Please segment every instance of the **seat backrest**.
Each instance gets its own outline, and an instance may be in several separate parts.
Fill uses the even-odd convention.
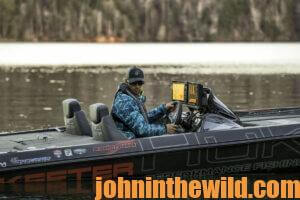
[[[89,112],[91,121],[93,137],[94,139],[102,141],[112,141],[127,140],[127,139],[123,134],[116,126],[114,121],[110,115],[109,114],[109,110],[107,106],[105,104],[101,103],[97,103],[90,105],[89,110]]]
[[[91,128],[87,119],[84,111],[82,111],[79,103],[78,100],[74,99],[67,99],[62,102],[63,106],[64,122],[65,120],[66,129],[67,133],[69,133],[75,135],[81,135],[92,136],[92,133]]]
[[[107,106],[105,104],[101,103],[96,103],[89,106],[89,114],[91,121],[92,134],[94,139],[99,141],[103,141],[103,134],[101,130],[100,123],[101,122],[103,117],[109,115],[109,111]]]
[[[113,141],[128,140],[128,139],[116,126],[114,121],[110,115],[109,115],[102,117],[102,123],[101,121],[100,125],[103,135],[103,140],[106,141]]]
[[[89,112],[91,121],[95,124],[99,124],[104,116],[105,116],[109,115],[109,111],[107,106],[105,104],[101,103],[97,103],[90,105],[89,110]]]
[[[64,117],[69,118],[70,118],[74,117],[74,113],[80,111],[81,109],[81,107],[78,101],[78,100],[70,98],[71,99],[66,99],[62,102],[63,106],[63,109]]]

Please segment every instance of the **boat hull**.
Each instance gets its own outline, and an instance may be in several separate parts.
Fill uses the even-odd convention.
[[[220,130],[205,132],[177,134],[121,141],[107,142],[97,141],[88,136],[70,135],[62,128],[5,134],[1,134],[0,157],[0,191],[9,191],[8,187],[26,191],[35,189],[38,187],[25,187],[36,183],[49,193],[58,191],[58,184],[52,184],[58,181],[63,185],[59,188],[76,188],[82,190],[81,186],[84,181],[89,181],[89,184],[95,184],[95,178],[100,176],[106,179],[112,179],[121,176],[133,178],[138,178],[148,176],[159,179],[178,176],[187,179],[199,179],[209,176],[230,176],[239,174],[268,173],[300,172],[300,111],[290,109],[285,115],[266,114],[266,111],[246,114],[241,114],[244,123],[256,125],[252,126],[228,130]],[[18,187],[12,186],[19,184],[23,185]],[[76,182],[75,186],[69,182]]]

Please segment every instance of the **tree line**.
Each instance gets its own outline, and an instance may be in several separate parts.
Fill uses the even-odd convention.
[[[177,42],[226,41],[286,41],[297,40],[295,9],[298,0],[225,0],[221,1],[217,0],[0,0],[0,41],[79,41],[102,42]]]

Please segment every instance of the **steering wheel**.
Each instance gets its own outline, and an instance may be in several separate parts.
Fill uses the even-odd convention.
[[[174,111],[173,111],[169,113],[168,112],[168,117],[171,123],[176,125],[180,125],[181,123],[182,107],[182,106],[181,102],[177,101],[176,100],[173,104],[175,107]]]

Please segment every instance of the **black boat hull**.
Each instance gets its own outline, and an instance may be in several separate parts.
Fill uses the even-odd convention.
[[[282,171],[294,169],[299,171],[300,163],[300,124],[292,124],[294,125],[277,126],[265,128],[251,128],[246,131],[245,130],[215,131],[208,134],[196,133],[189,133],[172,136],[157,137],[115,142],[50,149],[35,151],[13,152],[1,155],[1,161],[2,165],[0,175],[0,182],[3,183],[39,181],[43,182],[59,180],[79,180],[84,177],[87,178],[94,178],[101,175],[105,178],[112,178],[122,175],[134,177],[147,176],[165,177],[176,176],[191,178],[197,178],[207,175],[225,175],[241,173]],[[72,155],[65,153],[70,151]]]

